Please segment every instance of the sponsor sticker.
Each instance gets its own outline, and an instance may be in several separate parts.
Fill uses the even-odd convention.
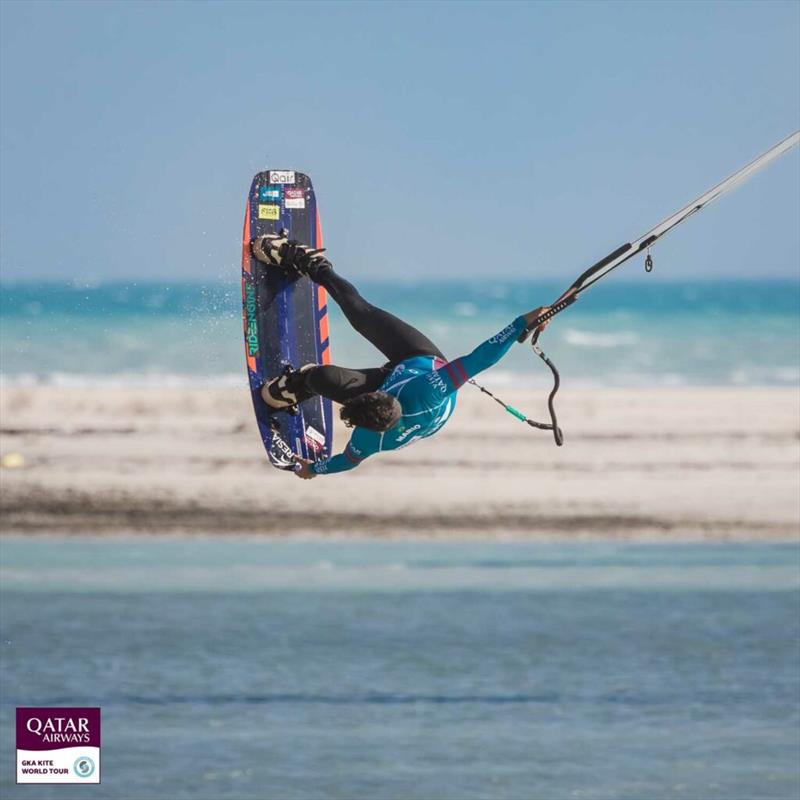
[[[257,355],[259,350],[259,345],[257,319],[256,313],[257,309],[255,286],[249,282],[246,286],[245,297],[245,316],[246,322],[245,335],[248,355],[253,356]]]
[[[425,379],[431,384],[433,388],[438,390],[442,393],[447,393],[447,385],[437,370],[426,374]]]
[[[285,189],[285,207],[288,209],[305,209],[305,193],[304,189],[290,188]]]
[[[417,424],[412,427],[404,430],[396,439],[398,442],[402,442],[409,436],[421,428],[421,424]]]
[[[515,333],[515,328],[513,323],[508,326],[497,334],[489,339],[488,342],[494,344],[501,344],[505,342],[511,336]]]
[[[325,438],[322,433],[318,431],[312,426],[307,426],[306,431],[306,436],[321,445],[325,445]]]
[[[311,453],[315,456],[319,455],[322,449],[322,445],[315,441],[306,434],[305,440],[307,447]]]
[[[277,466],[284,467],[289,467],[294,465],[294,454],[290,447],[282,438],[277,431],[272,431],[271,436],[270,455],[273,461]]]
[[[258,204],[258,218],[265,220],[278,220],[280,217],[280,205],[272,205]]]
[[[21,707],[16,709],[17,783],[54,784],[79,783],[100,783],[100,734],[101,708],[55,707]]]
[[[276,188],[265,186],[259,187],[259,200],[263,202],[267,202],[271,201],[280,202],[281,190],[280,188]]]
[[[269,172],[269,182],[272,184],[295,184],[295,171],[275,170]]]

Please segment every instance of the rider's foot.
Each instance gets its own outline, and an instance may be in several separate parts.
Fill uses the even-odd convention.
[[[282,267],[286,269],[293,270],[302,275],[307,275],[314,281],[320,269],[331,266],[330,262],[322,254],[326,251],[323,247],[316,249],[287,238],[288,233],[285,229],[276,234],[269,234],[260,236],[251,241],[251,250],[255,258],[265,264]]]
[[[282,374],[264,384],[261,388],[261,397],[267,405],[274,409],[288,409],[298,405],[311,397],[315,394],[305,387],[305,373],[316,366],[316,364],[306,364],[297,371],[287,366]]]
[[[302,275],[305,275],[316,281],[319,270],[332,265],[324,256],[325,248],[312,248],[291,239],[287,244],[285,253],[282,254],[282,265],[293,268]]]
[[[284,257],[287,253],[288,245],[287,232],[283,230],[276,234],[268,234],[260,236],[251,241],[251,252],[255,258],[265,264],[285,266]]]

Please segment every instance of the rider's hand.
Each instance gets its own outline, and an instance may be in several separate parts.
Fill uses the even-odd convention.
[[[306,480],[316,478],[318,474],[309,469],[314,462],[308,459],[305,459],[295,454],[294,459],[298,466],[295,470],[295,474],[300,478]]]
[[[534,309],[523,315],[527,325],[530,326],[542,315],[549,311],[550,307],[545,306]],[[540,332],[544,331],[550,321],[550,319],[540,325],[537,329]]]

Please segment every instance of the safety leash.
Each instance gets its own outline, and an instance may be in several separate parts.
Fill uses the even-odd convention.
[[[555,365],[542,350],[538,343],[539,331],[536,331],[532,338],[532,346],[534,351],[550,369],[554,379],[554,384],[548,398],[548,408],[551,420],[551,424],[538,422],[530,418],[522,412],[505,402],[490,391],[484,386],[473,379],[469,379],[469,383],[475,386],[501,406],[514,417],[534,428],[542,430],[549,430],[553,432],[556,445],[563,446],[563,433],[558,424],[554,403],[554,398],[560,387],[560,375]]]

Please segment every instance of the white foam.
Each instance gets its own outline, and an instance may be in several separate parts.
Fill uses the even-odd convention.
[[[781,383],[787,383],[796,384],[800,383],[800,368],[793,366],[777,366],[769,372],[769,377],[776,382]]]
[[[612,348],[630,346],[639,343],[640,339],[636,333],[631,331],[623,331],[615,333],[584,331],[573,329],[567,329],[564,334],[564,339],[573,346],[589,348]]]
[[[454,312],[457,316],[468,317],[472,317],[476,316],[478,310],[476,304],[469,302],[459,302],[454,305]]]

